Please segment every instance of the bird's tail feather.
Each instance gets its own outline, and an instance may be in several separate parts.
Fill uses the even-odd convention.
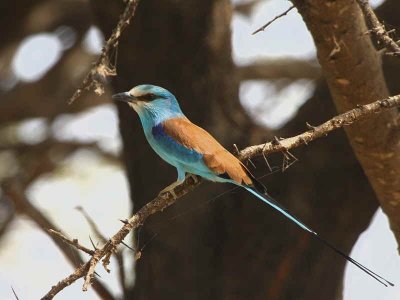
[[[307,226],[284,207],[270,196],[266,192],[265,187],[261,183],[257,182],[258,186],[263,187],[260,192],[257,186],[253,187],[247,186],[243,186],[245,189],[270,206],[282,214],[304,230],[308,232],[318,240],[344,258],[348,261],[353,264],[373,278],[385,286],[394,286],[394,284],[377,274],[372,271],[338,249],[326,240],[321,237],[313,230]]]

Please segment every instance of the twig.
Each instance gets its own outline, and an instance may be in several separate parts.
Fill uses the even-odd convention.
[[[76,249],[66,245],[65,243],[54,237],[49,234],[48,230],[52,228],[58,228],[48,219],[33,205],[30,202],[26,197],[22,187],[25,185],[12,181],[2,183],[2,189],[5,195],[14,203],[16,211],[26,215],[37,224],[39,228],[49,235],[57,246],[63,253],[71,264],[75,267],[78,267],[84,263],[79,253]],[[99,281],[95,280],[94,283],[94,289],[101,299],[113,300],[114,298],[105,286],[102,285]]]
[[[108,241],[107,240],[103,234],[100,231],[97,225],[91,217],[84,209],[83,207],[79,206],[75,208],[83,215],[83,216],[89,225],[94,234],[104,243]],[[92,242],[93,246],[94,246],[93,240]],[[95,246],[94,248],[96,248]]]
[[[47,230],[47,231],[49,234],[59,238],[66,243],[73,246],[77,249],[82,251],[90,255],[94,255],[94,251],[83,246],[79,244],[78,240],[76,239],[71,240],[65,236],[60,232],[52,229]]]
[[[19,298],[16,293],[13,287],[11,286],[12,291],[16,299],[17,300],[19,300]]]
[[[94,233],[101,241],[102,243],[106,243],[108,241],[105,237],[101,232],[96,223],[83,207],[79,206],[75,208],[81,213],[88,223],[91,229]],[[126,277],[124,265],[124,258],[121,250],[116,252],[116,257],[118,265],[118,270],[119,282],[120,282],[123,293],[124,297],[125,296],[127,292],[126,283]],[[93,241],[90,236],[90,240],[94,249],[96,250],[97,248],[95,245]],[[103,265],[107,266],[109,262],[109,257],[108,260],[103,260]]]
[[[389,35],[384,26],[378,19],[368,2],[368,0],[357,0],[357,2],[369,24],[371,28],[370,29],[372,33],[376,36],[377,40],[381,42],[385,47],[386,49],[391,51],[389,55],[400,56],[400,47]]]
[[[115,67],[110,67],[110,55],[112,50],[116,49],[121,35],[124,30],[129,24],[132,17],[134,16],[139,0],[128,0],[125,9],[111,35],[103,47],[102,52],[98,59],[93,66],[84,79],[80,87],[79,87],[68,101],[68,104],[72,104],[82,93],[85,90],[89,90],[93,88],[97,94],[103,94],[104,89],[101,83],[97,79],[98,77],[103,78],[107,76],[115,76],[116,72]]]
[[[259,28],[252,33],[253,36],[259,32],[263,31],[270,25],[275,21],[280,18],[288,14],[291,10],[295,8],[294,4],[293,6],[292,6],[288,9],[279,15],[278,15],[264,25]]]
[[[150,216],[155,213],[163,210],[174,203],[178,199],[190,192],[202,182],[202,179],[197,176],[187,176],[184,182],[173,190],[176,197],[169,193],[165,193],[158,196],[144,206],[126,222],[120,230],[101,248],[96,250],[93,256],[87,263],[75,270],[75,272],[51,288],[51,290],[41,299],[51,299],[64,288],[80,278],[85,277],[83,291],[87,290],[93,277],[94,271],[97,264],[102,258],[110,255],[114,250],[132,230],[138,228]],[[251,146],[241,151],[239,157],[243,161],[251,157],[282,151],[286,151],[327,135],[331,131],[364,119],[369,116],[373,115],[392,108],[400,106],[400,94],[386,99],[377,101],[370,104],[364,105],[337,116],[323,124],[301,134],[287,139],[279,140],[279,143],[268,143],[255,146]]]

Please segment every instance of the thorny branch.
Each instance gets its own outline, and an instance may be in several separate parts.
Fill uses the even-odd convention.
[[[90,255],[94,255],[94,251],[83,246],[79,244],[78,240],[76,239],[72,239],[72,240],[68,238],[60,232],[52,229],[47,230],[47,232],[51,235],[61,239],[61,240],[70,245],[73,246],[79,250],[80,250]]]
[[[371,32],[374,34],[378,41],[382,43],[386,48],[386,49],[392,51],[386,54],[388,54],[396,56],[400,56],[400,47],[389,35],[384,26],[378,19],[374,12],[369,4],[368,0],[356,0],[371,28]]]
[[[83,291],[87,290],[93,278],[96,265],[103,257],[103,266],[107,268],[108,259],[130,231],[141,226],[149,216],[166,208],[172,204],[178,199],[190,192],[202,182],[201,178],[194,176],[187,176],[185,181],[174,189],[175,199],[171,193],[163,193],[144,206],[128,220],[124,221],[124,225],[102,248],[95,250],[94,254],[89,261],[75,270],[75,272],[55,285],[51,289],[42,299],[52,299],[55,295],[78,279],[84,277]],[[322,124],[316,127],[309,126],[309,130],[297,136],[260,145],[252,146],[246,148],[239,153],[239,158],[243,161],[255,156],[262,155],[267,155],[275,152],[284,151],[306,144],[318,138],[326,136],[330,132],[336,129],[349,125],[386,110],[400,106],[400,94],[383,100],[379,100],[369,104],[360,106],[345,113],[341,114]]]
[[[5,195],[14,203],[16,211],[29,216],[31,220],[37,224],[43,231],[49,235],[68,260],[75,268],[81,266],[84,262],[79,254],[80,254],[75,248],[68,246],[63,242],[56,238],[48,232],[49,229],[57,227],[52,222],[43,215],[41,211],[36,208],[26,197],[23,191],[23,186],[16,182],[10,181],[2,184],[2,189]],[[102,299],[113,300],[114,298],[108,289],[97,280],[94,280],[94,289],[96,292]]]
[[[84,79],[80,87],[79,87],[68,101],[69,104],[71,104],[81,95],[84,90],[89,90],[93,88],[96,93],[100,95],[103,94],[104,89],[102,85],[98,80],[98,78],[104,79],[107,76],[116,76],[116,71],[114,66],[111,66],[110,61],[111,52],[116,49],[120,37],[125,28],[129,25],[131,18],[134,16],[139,0],[128,0],[127,4],[123,13],[119,19],[117,26],[114,29],[110,37],[106,42],[102,50],[101,54],[88,73]]]

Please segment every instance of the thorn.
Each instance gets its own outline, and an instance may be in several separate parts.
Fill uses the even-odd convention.
[[[390,105],[388,101],[386,100],[383,100],[379,101],[380,106],[383,107],[389,107]]]
[[[16,293],[13,287],[11,286],[12,291],[16,299],[19,300],[19,298]]]
[[[316,127],[311,125],[307,122],[306,121],[306,125],[309,130],[315,131]]]
[[[240,152],[236,144],[233,144],[234,150],[234,151],[237,157],[240,153]]]
[[[264,162],[265,160],[267,166],[268,166],[270,172],[272,172],[272,169],[264,152],[266,147],[268,143],[266,142],[263,147],[262,151],[262,155],[264,159]]]
[[[97,248],[94,243],[90,235],[89,234],[89,238],[92,245],[95,251],[97,250]]]
[[[308,145],[307,141],[302,137],[300,137],[300,140],[306,145]]]
[[[129,223],[128,219],[123,219],[125,220],[120,219],[118,220],[124,224],[129,224]]]
[[[264,151],[262,151],[262,155],[264,159],[266,164],[268,167],[270,172],[272,172],[273,171],[271,167],[265,154],[264,155]]]
[[[129,249],[136,253],[138,251],[136,250],[125,243],[126,242],[121,241],[121,245],[122,244]]]
[[[275,136],[273,140],[272,139],[271,144],[276,145],[274,146],[280,145],[279,139]]]
[[[252,165],[255,170],[256,168],[256,166],[250,158],[247,160],[251,165]]]
[[[287,154],[295,161],[293,162],[297,162],[298,161],[297,157],[296,157],[288,150],[286,150],[286,154]]]
[[[159,233],[155,233],[150,240],[143,245],[139,252],[141,252],[149,243],[153,241],[158,234]]]
[[[94,270],[94,274],[100,278],[102,277],[95,271]]]

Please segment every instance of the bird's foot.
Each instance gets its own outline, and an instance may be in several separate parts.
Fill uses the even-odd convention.
[[[199,181],[197,175],[191,174],[192,173],[187,173],[186,177],[187,178],[185,179],[190,178],[192,179],[194,184],[198,182]]]
[[[160,190],[159,196],[163,195],[161,194],[170,193],[173,197],[175,199],[177,199],[177,196],[174,190],[174,189],[182,183],[181,181],[177,181],[173,183],[165,188],[161,191]]]

